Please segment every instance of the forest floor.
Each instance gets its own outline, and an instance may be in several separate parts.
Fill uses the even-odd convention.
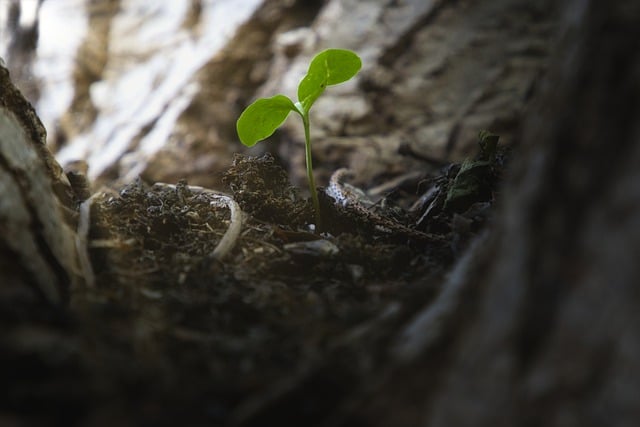
[[[336,171],[329,186],[320,193],[322,225],[313,230],[314,207],[289,184],[287,175],[270,155],[256,158],[238,156],[224,177],[230,197],[183,183],[172,185],[133,182],[118,191],[97,193],[92,199],[89,251],[95,283],[72,292],[70,309],[75,336],[72,352],[81,363],[75,375],[82,377],[84,393],[65,391],[57,397],[59,408],[81,408],[76,417],[63,419],[88,425],[199,425],[266,425],[272,412],[289,411],[288,419],[316,425],[367,391],[386,361],[395,331],[438,293],[447,271],[473,237],[489,224],[506,158],[505,152],[496,149],[497,137],[483,135],[477,158],[432,171],[412,173],[372,185],[366,192],[349,185],[346,171]],[[243,212],[230,214],[229,198],[236,201]]]

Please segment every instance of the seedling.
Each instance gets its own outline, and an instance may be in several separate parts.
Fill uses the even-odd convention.
[[[309,120],[309,112],[313,104],[324,91],[327,86],[340,84],[350,79],[357,74],[361,67],[361,60],[353,51],[338,49],[328,49],[315,56],[309,66],[307,73],[298,85],[298,102],[294,102],[286,96],[281,94],[268,98],[260,98],[247,107],[239,117],[236,125],[239,138],[244,145],[250,147],[272,135],[288,116],[290,112],[296,112],[302,119],[305,137],[305,156],[308,182],[316,217],[316,225],[320,225],[320,214],[319,203],[312,168],[312,161]]]

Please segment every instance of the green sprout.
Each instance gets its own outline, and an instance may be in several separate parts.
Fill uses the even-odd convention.
[[[327,86],[340,84],[350,79],[358,73],[362,64],[360,58],[353,51],[338,49],[328,49],[315,56],[311,62],[307,73],[298,85],[298,102],[294,103],[291,99],[284,95],[276,95],[270,98],[260,98],[247,107],[237,120],[236,128],[241,142],[246,146],[250,147],[272,135],[288,116],[291,111],[299,114],[303,122],[305,138],[305,154],[308,183],[316,216],[316,224],[320,225],[320,208],[312,168],[312,160],[309,121],[309,112],[313,104],[324,91]]]

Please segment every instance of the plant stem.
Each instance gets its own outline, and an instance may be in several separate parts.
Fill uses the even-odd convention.
[[[315,212],[316,226],[317,231],[321,225],[320,208],[312,167],[312,159],[310,135],[309,119],[308,110],[302,114],[305,136],[305,151],[307,175],[311,196]]]

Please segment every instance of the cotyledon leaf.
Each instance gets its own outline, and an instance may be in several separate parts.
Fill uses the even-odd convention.
[[[304,111],[308,112],[312,105],[328,86],[342,83],[352,78],[360,69],[362,65],[360,58],[352,51],[340,49],[328,49],[315,56],[310,65],[307,73],[298,86],[298,97],[299,101],[303,107]]]
[[[239,138],[244,145],[250,147],[254,145],[258,142],[271,136],[275,131],[285,120],[291,111],[298,112],[292,101],[284,95],[277,95],[270,98],[262,98],[257,100],[245,109],[237,121],[236,126]]]

